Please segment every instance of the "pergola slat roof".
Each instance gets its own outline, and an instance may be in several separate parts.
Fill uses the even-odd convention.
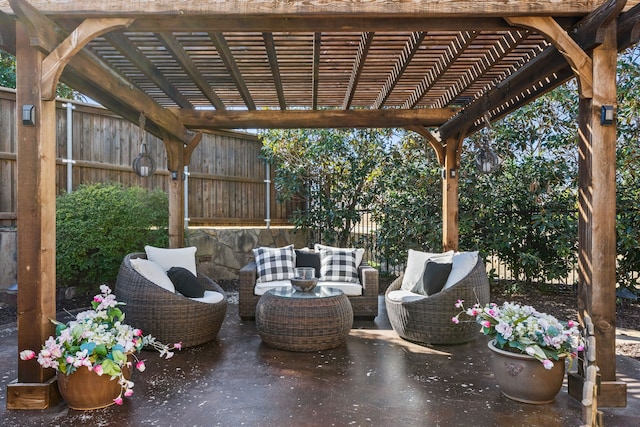
[[[196,115],[193,110],[229,111],[366,110],[421,110],[422,125],[440,130],[440,136],[465,135],[480,127],[486,110],[493,121],[573,76],[569,64],[542,33],[507,23],[508,16],[552,16],[559,27],[569,32],[581,47],[592,50],[596,31],[586,27],[584,18],[600,7],[590,20],[607,19],[606,14],[621,2],[585,1],[547,2],[469,2],[370,1],[354,3],[317,1],[309,2],[250,1],[173,3],[169,2],[143,2],[145,8],[125,2],[105,2],[87,7],[76,2],[30,2],[58,26],[57,32],[68,35],[87,18],[124,17],[134,19],[128,26],[90,40],[84,50],[110,74],[118,86],[132,85],[150,98],[136,103],[113,98],[111,92],[90,86],[92,77],[74,69],[74,57],[61,78],[121,115],[132,119],[152,101],[156,106],[173,109],[182,121],[187,120],[191,129],[204,130],[213,128],[209,119],[216,114]],[[214,118],[215,128],[257,127],[266,125],[259,114],[255,123],[245,114],[243,120],[223,120],[232,114]],[[369,115],[367,126],[403,126],[390,112],[384,121],[376,123],[377,115]],[[273,127],[288,127],[288,115],[271,115]],[[150,113],[148,130],[158,134],[158,128],[167,126]],[[634,41],[626,29],[618,34],[625,47]],[[7,1],[0,1],[0,11],[13,15]],[[627,14],[636,27],[637,7]],[[333,127],[331,122],[315,122],[314,126]],[[638,2],[627,2],[625,10],[629,10]],[[169,133],[176,134],[176,125],[169,127]],[[446,109],[448,116],[442,119],[442,109]],[[10,40],[12,36],[3,34],[3,40]]]

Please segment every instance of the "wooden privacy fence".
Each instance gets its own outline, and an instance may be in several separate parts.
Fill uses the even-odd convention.
[[[265,164],[259,157],[261,145],[256,136],[237,132],[219,132],[215,134],[205,134],[192,156],[187,175],[189,224],[204,225],[264,226],[268,217],[272,225],[285,225],[295,206],[277,202],[274,188],[264,181],[268,179]],[[68,187],[68,163],[71,162],[72,190],[81,184],[101,182],[118,182],[128,186],[135,185],[150,189],[160,188],[167,192],[169,174],[165,149],[161,140],[145,132],[143,140],[157,167],[156,175],[146,178],[138,177],[132,170],[132,162],[141,151],[139,127],[102,108],[71,101],[71,153],[68,155],[67,102],[57,102],[57,162],[56,187],[59,195]],[[16,160],[15,91],[0,88],[0,226],[16,226],[17,181]]]

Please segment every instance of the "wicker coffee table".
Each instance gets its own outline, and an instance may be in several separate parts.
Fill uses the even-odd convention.
[[[256,307],[256,325],[259,333],[264,343],[271,347],[284,350],[305,352],[322,350],[336,347],[343,343],[351,328],[353,321],[353,311],[347,296],[340,290],[334,288],[318,286],[311,291],[307,292],[297,291],[291,288],[279,288],[270,290],[261,297]]]

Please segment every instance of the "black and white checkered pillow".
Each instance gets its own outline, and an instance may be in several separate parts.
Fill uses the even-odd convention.
[[[252,250],[256,261],[258,277],[257,282],[267,282],[279,280],[287,280],[295,277],[295,253],[292,245],[280,248],[260,247]]]
[[[320,249],[321,267],[320,281],[349,282],[358,282],[358,277],[356,265],[356,255],[354,250],[340,250]]]

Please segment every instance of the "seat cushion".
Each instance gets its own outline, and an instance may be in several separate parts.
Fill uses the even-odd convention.
[[[253,253],[255,258],[258,277],[256,282],[268,282],[282,280],[287,280],[295,277],[295,260],[296,256],[292,245],[278,248],[262,247],[253,249]]]
[[[215,304],[220,302],[224,300],[224,296],[222,293],[214,291],[210,291],[206,290],[205,292],[204,290],[204,296],[200,298],[191,298],[195,301],[197,301],[210,304]]]
[[[188,269],[181,267],[173,267],[166,273],[174,285],[177,291],[183,295],[190,298],[203,298],[205,289],[196,276],[193,275]]]
[[[403,303],[417,301],[427,298],[427,296],[408,291],[400,290],[396,290],[388,293],[386,297],[391,301]]]
[[[134,270],[151,282],[172,293],[175,293],[175,287],[163,268],[155,262],[140,258],[131,258],[130,263]]]

